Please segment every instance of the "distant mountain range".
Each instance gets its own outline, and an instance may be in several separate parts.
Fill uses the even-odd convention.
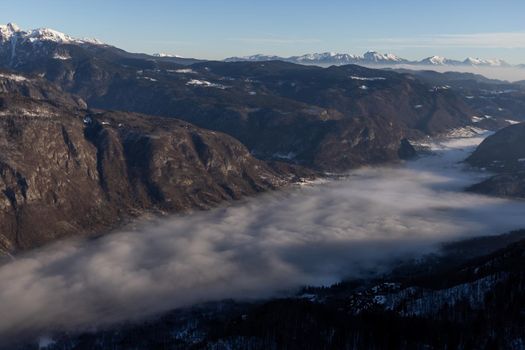
[[[355,64],[368,66],[373,65],[393,65],[436,66],[493,67],[509,67],[513,66],[501,59],[488,59],[468,57],[462,61],[439,56],[431,56],[418,61],[409,60],[390,53],[385,54],[375,51],[369,51],[361,55],[334,52],[312,53],[299,56],[283,57],[279,56],[258,54],[249,56],[227,58],[223,61],[230,62],[245,61],[256,62],[277,60],[306,65],[336,65]],[[41,28],[29,30],[22,30],[13,22],[6,25],[0,25],[0,44],[16,49],[19,45],[28,44],[35,46],[40,46],[46,43],[65,44],[73,44],[87,46],[110,46],[96,39],[79,39],[49,28]],[[157,58],[172,59],[184,59],[179,55],[161,53],[156,53],[151,55],[143,55]],[[68,59],[67,55],[58,53],[55,59]],[[15,60],[16,50],[11,50],[11,55]],[[521,64],[514,67],[525,68],[525,64]],[[198,60],[188,59],[188,63],[193,63]]]
[[[279,60],[299,64],[322,65],[343,65],[348,64],[371,65],[401,65],[446,66],[463,66],[502,67],[511,67],[511,65],[503,60],[499,59],[486,59],[469,57],[462,61],[455,60],[440,56],[431,56],[418,61],[408,60],[389,53],[385,54],[374,51],[369,51],[361,55],[331,52],[319,53],[313,53],[300,56],[283,57],[259,54],[250,56],[238,57],[231,57],[224,60],[229,62],[242,61],[253,61],[257,62],[275,60]],[[517,67],[523,68],[524,64]]]

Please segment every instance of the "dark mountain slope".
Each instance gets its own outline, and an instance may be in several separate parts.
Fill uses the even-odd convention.
[[[63,236],[101,231],[132,215],[138,215],[147,210],[178,211],[196,208],[207,208],[220,202],[278,187],[293,181],[295,169],[279,166],[274,168],[252,157],[246,148],[232,137],[216,132],[200,129],[183,121],[121,112],[96,112],[80,109],[75,98],[67,95],[49,101],[43,98],[59,92],[55,89],[45,90],[46,85],[28,78],[19,84],[15,81],[4,83],[0,77],[0,88],[14,92],[0,92],[0,242],[2,251],[10,251],[31,248]],[[17,92],[24,89],[27,84],[27,95],[35,98],[22,96]],[[56,101],[70,101],[63,105]]]
[[[491,177],[487,180],[473,186],[469,190],[493,195],[502,196],[525,198],[525,123],[520,123],[502,129],[484,140],[470,157],[465,161],[473,166],[483,168],[496,173],[496,175]]]
[[[520,121],[525,120],[525,86],[519,82],[511,83],[507,81],[489,79],[477,74],[468,73],[450,72],[440,73],[432,71],[395,70],[416,76],[425,83],[437,86],[447,86],[456,93],[460,95],[471,108],[477,111],[477,116],[485,116],[484,120],[476,122],[480,127],[496,130],[507,125],[506,120]]]
[[[57,86],[48,82],[47,80],[36,76],[26,76],[17,74],[12,71],[0,70],[0,94],[12,94],[30,98],[36,100],[45,100],[57,105],[67,106],[75,108],[86,108],[86,103],[81,99],[73,95],[67,94]]]
[[[488,137],[479,145],[475,151],[467,160],[468,163],[480,167],[484,167],[493,171],[506,172],[523,169],[523,158],[525,161],[525,123],[520,123],[505,128]]]
[[[422,82],[409,75],[369,69],[353,65],[323,69],[278,61],[264,62],[193,62],[170,58],[127,53],[111,46],[76,41],[70,38],[49,40],[45,37],[36,41],[23,40],[15,42],[15,52],[12,39],[0,45],[0,65],[25,73],[38,74],[59,85],[65,90],[79,95],[93,108],[115,109],[183,119],[202,127],[224,132],[240,140],[255,154],[264,159],[279,159],[329,171],[339,171],[365,164],[399,160],[399,156],[413,153],[404,138],[439,133],[471,123],[471,117],[476,114],[457,94]]]
[[[162,71],[142,71],[138,74],[114,79],[103,96],[85,96],[90,104],[97,107],[179,117],[200,126],[228,133],[247,145],[252,152],[265,159],[285,159],[325,170],[343,170],[360,165],[399,159],[398,154],[404,137],[438,133],[469,124],[473,111],[460,99],[451,92],[435,90],[408,77],[393,73],[378,77],[382,72],[354,66],[325,69],[273,62],[262,64],[209,62],[194,65],[185,73],[173,73]]]

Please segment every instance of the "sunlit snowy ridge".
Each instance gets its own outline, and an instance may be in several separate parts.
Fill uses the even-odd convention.
[[[100,45],[104,43],[96,39],[78,39],[58,31],[48,28],[41,28],[29,30],[23,30],[13,23],[9,23],[6,25],[0,25],[0,42],[14,41],[15,46],[17,41],[27,41],[32,43],[36,43],[40,41],[50,41],[65,44],[69,43],[82,44],[95,44]]]

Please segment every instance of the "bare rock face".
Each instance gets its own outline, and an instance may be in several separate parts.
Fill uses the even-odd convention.
[[[85,137],[96,147],[98,155],[98,171],[101,186],[112,201],[128,203],[131,197],[146,207],[154,205],[167,210],[181,210],[194,207],[206,207],[226,199],[237,199],[242,196],[283,185],[286,181],[283,176],[276,173],[267,164],[252,157],[246,148],[236,140],[231,137],[221,133],[199,129],[192,125],[175,119],[148,117],[143,115],[119,112],[106,112],[99,114],[86,115]]]
[[[55,105],[83,108],[87,107],[86,103],[79,97],[65,93],[56,85],[50,83],[38,76],[33,76],[21,75],[11,71],[0,70],[0,94],[11,94],[30,98],[36,100],[44,100],[50,102]]]
[[[102,200],[102,193],[98,185],[96,149],[83,137],[83,126],[80,117],[46,103],[22,98],[13,99],[3,98],[0,102],[4,102],[1,110],[0,127],[0,187],[2,191],[0,198],[0,234],[7,250],[12,250],[32,247],[74,231],[82,232],[92,220],[99,223],[108,213],[105,209]]]
[[[147,210],[178,211],[196,208],[207,208],[224,200],[233,199],[284,185],[292,179],[290,173],[282,170],[274,170],[267,164],[252,157],[244,146],[229,136],[216,132],[204,130],[175,119],[167,119],[127,113],[106,112],[92,113],[76,108],[69,108],[17,95],[1,94],[0,102],[0,250],[10,252],[34,247],[64,236],[97,232],[116,225],[125,218]]]

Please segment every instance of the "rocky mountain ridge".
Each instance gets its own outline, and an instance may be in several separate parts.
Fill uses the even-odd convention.
[[[43,80],[3,72],[0,76],[0,198],[0,250],[9,253],[38,246],[62,237],[101,232],[129,218],[148,211],[171,212],[208,208],[221,202],[283,186],[298,179],[294,167],[275,164],[270,165],[253,157],[243,145],[231,137],[221,133],[201,129],[180,120],[146,116],[132,113],[87,110],[81,100],[62,92]]]

